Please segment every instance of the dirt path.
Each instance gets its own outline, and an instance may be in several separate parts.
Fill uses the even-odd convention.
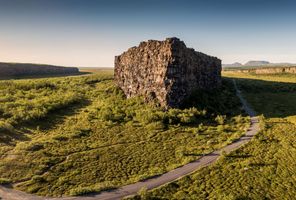
[[[237,95],[240,99],[246,112],[250,115],[251,119],[251,123],[250,127],[247,131],[243,137],[219,150],[217,150],[209,154],[203,156],[199,159],[195,161],[156,177],[121,187],[121,188],[92,195],[80,197],[49,198],[36,196],[31,194],[27,194],[23,192],[0,186],[0,196],[4,200],[93,200],[97,199],[104,200],[111,200],[120,199],[126,196],[136,194],[140,189],[144,187],[148,189],[152,189],[181,178],[192,173],[198,169],[209,165],[215,162],[223,151],[227,153],[236,149],[240,147],[244,144],[250,141],[255,134],[259,131],[259,122],[255,112],[248,104],[241,94],[234,80],[234,85],[237,92]]]

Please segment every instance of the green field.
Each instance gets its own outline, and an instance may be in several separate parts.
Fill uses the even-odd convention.
[[[186,102],[182,108],[165,110],[157,106],[157,102],[145,103],[141,97],[126,99],[120,89],[114,85],[112,71],[101,70],[92,75],[84,76],[0,81],[0,184],[11,183],[14,188],[31,193],[50,196],[77,195],[117,187],[163,173],[196,159],[203,154],[207,153],[226,145],[239,138],[249,125],[249,119],[241,109],[241,105],[237,97],[231,80],[224,78],[222,88],[211,91],[196,91]]]
[[[189,176],[183,178],[177,181],[156,189],[150,192],[143,190],[134,199],[228,199],[232,200],[243,199],[280,199],[295,199],[296,195],[296,99],[296,75],[286,74],[258,75],[241,73],[225,72],[223,76],[234,78],[242,91],[243,95],[258,113],[261,117],[261,130],[255,138],[249,143],[243,147],[227,155],[223,156],[216,164],[202,169]]]

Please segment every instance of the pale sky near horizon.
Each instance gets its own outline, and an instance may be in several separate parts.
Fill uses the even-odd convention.
[[[101,67],[113,67],[114,56],[118,55],[130,47],[138,45],[141,41],[151,39],[163,40],[168,37],[178,37],[185,42],[187,46],[201,52],[221,58],[223,63],[244,62],[251,60],[265,60],[273,62],[287,62],[296,63],[296,28],[295,24],[296,18],[296,2],[291,0],[196,0],[124,0],[6,0],[0,0],[0,62],[21,62],[40,63],[70,66]]]

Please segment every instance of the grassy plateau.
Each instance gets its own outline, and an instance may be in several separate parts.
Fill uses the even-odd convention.
[[[249,119],[241,109],[241,105],[237,97],[231,80],[224,78],[222,88],[211,91],[196,91],[187,101],[182,108],[165,110],[157,106],[157,102],[145,103],[141,97],[126,99],[120,89],[114,84],[112,71],[102,70],[94,74],[86,76],[32,79],[0,81],[0,184],[11,184],[14,188],[27,192],[47,196],[58,196],[79,195],[114,188],[166,172],[196,159],[202,155],[226,145],[240,137],[249,126]],[[166,196],[174,195],[169,189]]]
[[[241,148],[227,155],[222,156],[216,164],[202,169],[189,176],[148,192],[144,189],[140,191],[138,195],[129,199],[215,199],[228,200],[268,199],[272,200],[276,199],[281,200],[296,199],[296,103],[296,75],[285,74],[260,75],[232,72],[225,72],[223,76],[235,79],[244,96],[261,117],[261,130],[252,141]]]

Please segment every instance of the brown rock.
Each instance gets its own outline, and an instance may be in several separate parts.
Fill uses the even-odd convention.
[[[221,82],[221,62],[218,58],[212,57],[202,53],[194,51],[194,49],[187,48],[183,41],[181,41],[177,38],[169,38],[163,41],[150,40],[147,42],[141,42],[138,47],[133,47],[119,56],[115,56],[115,81],[117,84],[124,92],[127,97],[132,97],[138,95],[143,95],[146,99],[157,98],[162,107],[178,107],[188,95],[190,95],[194,90],[201,89],[212,89],[220,86]]]

